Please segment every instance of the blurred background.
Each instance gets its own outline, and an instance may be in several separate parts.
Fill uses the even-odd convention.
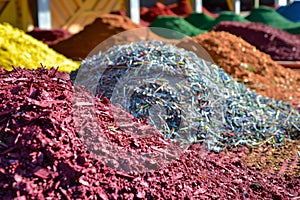
[[[0,0],[0,22],[6,22],[25,31],[31,30],[35,27],[38,27],[46,29],[51,29],[62,28],[66,29],[72,33],[76,33],[86,25],[92,22],[96,18],[105,13],[109,13],[113,11],[123,11],[129,15],[130,3],[131,2],[137,3],[139,1],[119,0],[41,0]],[[206,10],[214,14],[226,10],[233,10],[235,1],[227,0],[205,0],[201,1],[187,0],[188,6],[193,9],[194,2],[201,2],[205,10]],[[141,8],[150,8],[154,6],[159,2],[165,5],[172,5],[180,3],[180,0],[140,0],[139,3]],[[281,6],[293,2],[284,0],[277,1],[273,0],[260,0],[258,5],[266,5],[272,7]],[[254,7],[255,1],[253,0],[236,1],[240,3],[240,11],[249,11]]]

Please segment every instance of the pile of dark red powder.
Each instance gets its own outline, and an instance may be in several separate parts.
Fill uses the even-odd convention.
[[[62,40],[64,40],[71,36],[71,33],[68,31],[64,29],[54,29],[48,30],[40,29],[36,27],[31,31],[27,32],[28,35],[30,35],[35,38],[39,40],[44,42],[46,44],[51,45],[58,42]]]
[[[87,149],[76,131],[74,118],[72,114],[76,108],[72,106],[72,96],[74,90],[68,75],[51,70],[41,68],[35,71],[24,69],[18,69],[11,72],[0,70],[0,97],[2,101],[0,105],[0,196],[5,199],[96,199],[251,199],[297,199],[300,194],[300,178],[286,178],[274,173],[267,175],[253,169],[249,169],[239,156],[241,152],[237,148],[235,151],[236,157],[229,156],[224,153],[217,154],[209,153],[204,157],[200,155],[201,147],[197,144],[193,145],[177,159],[172,161],[169,165],[156,170],[148,171],[141,173],[129,173],[108,167],[106,162],[95,158]],[[149,147],[163,145],[156,138],[160,136],[154,134],[154,139],[148,139],[132,138],[127,134],[121,131],[117,134],[108,128],[116,124],[112,115],[113,106],[106,100],[95,99],[95,106],[100,124],[106,135],[113,145],[126,149],[134,154],[143,151],[148,151]],[[135,126],[144,128],[148,126],[141,122],[135,121]]]
[[[249,43],[256,47],[261,51],[265,53],[270,55],[273,60],[296,61],[300,60],[300,36],[291,34],[285,31],[260,23],[231,22],[225,21],[227,22],[222,22],[217,25],[214,29],[216,31],[225,31],[242,38]]]

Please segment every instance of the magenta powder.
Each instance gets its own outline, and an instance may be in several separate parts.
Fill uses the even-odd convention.
[[[225,31],[240,37],[260,50],[270,55],[273,60],[292,61],[300,61],[300,35],[294,35],[279,29],[266,25],[259,23],[230,22],[221,22],[213,29],[216,31]]]

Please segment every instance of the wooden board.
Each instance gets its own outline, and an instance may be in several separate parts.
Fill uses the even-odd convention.
[[[9,23],[14,26],[19,28],[25,31],[27,30],[29,24],[30,18],[28,7],[28,3],[27,0],[0,0],[0,23],[5,22]]]
[[[9,0],[0,0],[0,16],[1,14],[5,9],[9,2]]]
[[[72,33],[76,33],[83,29],[83,27],[89,24],[102,14],[112,12],[110,11],[124,9],[125,4],[123,0],[68,0],[50,0],[50,8],[52,16],[52,28],[63,28],[68,30]]]

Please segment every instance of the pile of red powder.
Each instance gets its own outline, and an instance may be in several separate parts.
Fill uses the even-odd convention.
[[[64,40],[71,36],[71,33],[68,31],[64,29],[54,29],[48,30],[40,29],[37,27],[30,31],[26,33],[29,35],[30,35],[35,38],[45,43],[46,44],[51,45],[56,43],[62,40]]]
[[[154,21],[158,16],[179,16],[186,17],[190,14],[192,13],[192,9],[190,7],[187,2],[187,0],[180,0],[180,2],[178,4],[176,3],[168,5],[164,5],[163,3],[157,2],[153,7],[149,8],[145,7],[141,7],[140,13],[141,17],[142,20],[148,23],[150,23]]]
[[[193,145],[177,159],[172,161],[169,165],[156,170],[151,170],[140,173],[129,173],[108,167],[106,162],[98,159],[86,149],[82,139],[78,137],[75,126],[76,120],[72,113],[77,110],[72,104],[74,89],[67,74],[60,73],[53,69],[49,71],[43,68],[33,71],[22,69],[18,69],[11,72],[0,70],[0,96],[1,100],[0,109],[0,196],[5,199],[47,199],[51,198],[60,199],[191,199],[227,199],[231,198],[246,199],[290,199],[300,197],[300,179],[294,178],[285,179],[278,174],[265,174],[254,169],[248,169],[240,157],[240,149],[235,150],[236,157],[227,155],[223,153],[218,154],[210,153],[206,156],[200,155],[201,147],[197,144]],[[152,146],[160,146],[165,143],[157,138],[164,139],[155,134],[147,138],[132,138],[117,127],[113,130],[109,128],[116,125],[112,113],[117,108],[109,104],[108,100],[94,99],[98,122],[113,145],[130,151],[133,155],[150,150]],[[151,129],[143,122],[134,121],[136,127],[143,129]],[[83,97],[86,92],[82,91]]]

